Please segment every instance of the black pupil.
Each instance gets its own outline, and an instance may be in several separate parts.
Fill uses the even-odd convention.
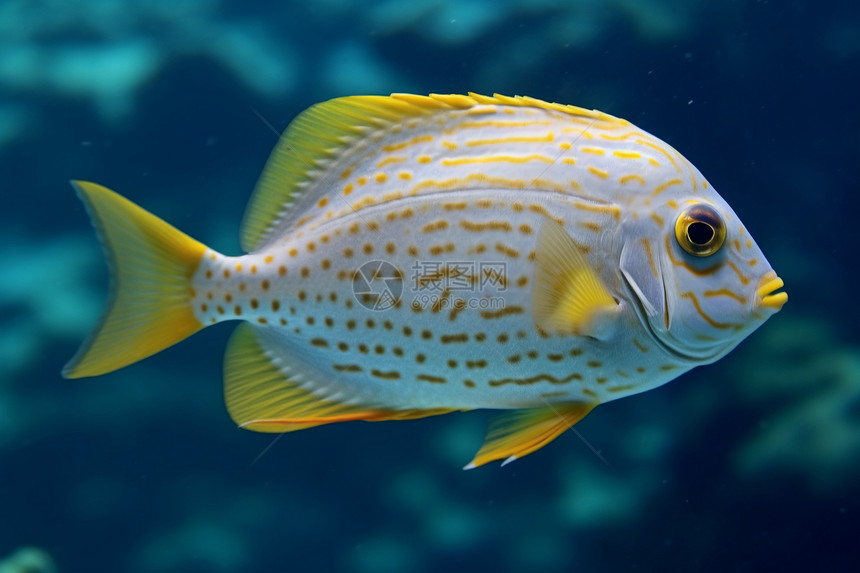
[[[712,241],[715,235],[714,230],[710,225],[702,222],[693,222],[688,226],[687,233],[689,238],[692,243],[701,246],[707,245],[711,241]]]

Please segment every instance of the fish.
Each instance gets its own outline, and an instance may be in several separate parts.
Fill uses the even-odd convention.
[[[403,420],[477,409],[499,410],[468,470],[498,459],[505,464],[541,449],[588,414],[597,405],[657,388],[693,368],[720,359],[783,307],[788,297],[784,285],[738,216],[704,176],[673,147],[629,122],[603,112],[530,98],[472,94],[353,96],[318,103],[298,115],[280,137],[258,181],[241,223],[241,256],[219,253],[105,187],[85,180],[72,182],[96,229],[112,274],[108,302],[91,334],[61,373],[69,379],[102,375],[149,357],[212,324],[238,320],[223,359],[226,410],[239,428],[278,434],[336,422]]]

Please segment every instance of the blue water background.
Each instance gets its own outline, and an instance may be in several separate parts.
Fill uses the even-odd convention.
[[[860,12],[857,2],[624,0],[422,0],[285,2],[97,0],[3,0],[0,5],[0,558],[23,546],[41,547],[55,562],[57,571],[153,573],[331,571],[363,573],[469,571],[855,571],[860,552],[860,355],[857,305]],[[130,368],[96,379],[65,381],[58,373],[97,319],[108,279],[99,247],[68,179],[88,179],[108,185],[221,252],[237,254],[239,217],[276,137],[261,117],[279,132],[304,107],[335,96],[395,92],[520,94],[593,108],[626,118],[670,143],[695,164],[737,212],[786,283],[791,298],[784,310],[722,361],[693,371],[663,388],[600,407],[575,428],[609,463],[605,464],[572,431],[532,456],[500,469],[495,464],[469,472],[459,470],[481,444],[488,414],[477,412],[408,422],[336,424],[277,438],[234,428],[221,400],[221,356],[232,325],[219,325]]]

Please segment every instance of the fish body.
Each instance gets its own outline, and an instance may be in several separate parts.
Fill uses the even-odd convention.
[[[94,334],[64,371],[69,377],[105,373],[152,354],[205,326],[226,320],[244,320],[230,341],[225,362],[225,396],[231,416],[240,426],[261,431],[289,431],[337,421],[402,419],[476,408],[513,410],[493,424],[484,446],[468,468],[495,459],[513,460],[540,448],[599,404],[660,386],[699,364],[710,363],[728,352],[787,301],[781,282],[730,207],[692,164],[667,144],[626,121],[598,112],[526,98],[470,96],[350,97],[312,106],[292,123],[271,156],[246,213],[241,236],[246,255],[229,257],[203,246],[101,186],[76,183],[103,238],[137,229],[156,235],[104,242],[118,272],[108,308]],[[169,254],[168,262],[139,261],[139,248],[124,262],[122,244],[142,243]],[[159,297],[140,296],[145,289],[155,289]],[[158,325],[140,325],[144,313]]]

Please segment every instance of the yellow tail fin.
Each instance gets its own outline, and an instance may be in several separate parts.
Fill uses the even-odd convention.
[[[105,252],[111,274],[110,294],[101,318],[88,338],[62,371],[63,377],[74,378],[99,375],[113,371],[152,355],[186,338],[204,327],[194,315],[190,302],[192,294],[191,279],[203,256],[206,247],[138,206],[106,188],[90,182],[74,181],[73,185],[87,209]]]

